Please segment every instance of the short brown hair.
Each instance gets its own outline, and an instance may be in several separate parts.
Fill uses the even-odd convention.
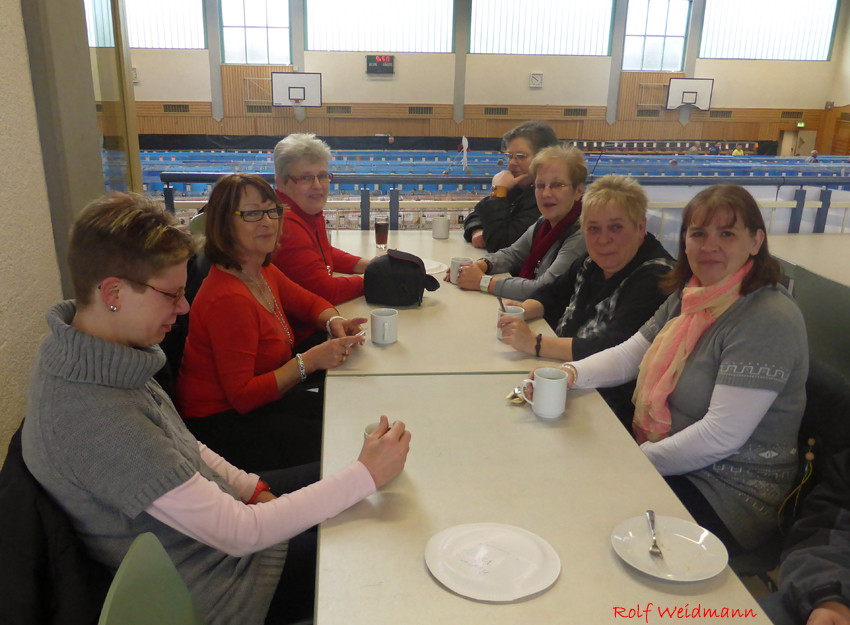
[[[583,154],[578,148],[572,147],[559,146],[550,146],[543,149],[536,154],[529,168],[529,172],[532,178],[536,178],[536,174],[540,167],[554,163],[561,163],[565,165],[570,182],[575,187],[586,182],[588,174],[587,168]]]
[[[187,260],[195,252],[191,236],[177,228],[173,217],[161,209],[157,200],[133,193],[111,193],[89,204],[76,219],[71,232],[67,259],[79,306],[90,305],[95,287],[108,277],[126,278],[137,291],[145,287],[138,287],[133,283],[145,283],[168,267]]]
[[[722,184],[708,187],[697,194],[686,206],[683,213],[680,231],[678,258],[675,267],[662,281],[661,286],[670,293],[685,288],[693,273],[685,253],[687,229],[699,218],[701,225],[710,222],[719,211],[728,212],[732,218],[730,226],[740,220],[752,237],[760,230],[765,233],[765,238],[757,254],[752,258],[753,266],[748,275],[743,278],[740,294],[746,295],[764,286],[777,284],[782,277],[782,270],[780,264],[769,252],[764,220],[756,201],[748,191],[739,185],[729,184]]]
[[[640,226],[646,216],[648,202],[646,193],[637,181],[630,177],[617,174],[609,174],[597,179],[588,186],[582,198],[582,211],[581,220],[583,224],[587,214],[611,204],[615,205],[623,209],[629,219],[636,227]]]
[[[271,186],[259,174],[235,173],[223,176],[217,181],[203,210],[206,215],[204,253],[210,263],[222,265],[229,268],[241,269],[237,250],[230,224],[230,218],[238,208],[244,189],[250,186],[258,190],[263,199],[273,201],[279,208],[283,208],[282,204]],[[268,265],[271,258],[270,253],[264,261],[263,266]]]

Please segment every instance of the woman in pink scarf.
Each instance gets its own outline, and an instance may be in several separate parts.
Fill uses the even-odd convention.
[[[756,547],[774,531],[777,511],[797,474],[797,434],[805,403],[805,385],[808,369],[808,350],[804,320],[794,301],[778,283],[781,277],[780,265],[768,252],[765,224],[755,199],[743,188],[736,185],[719,185],[703,190],[690,201],[683,213],[677,265],[664,282],[671,295],[640,331],[624,343],[577,362],[564,364],[571,386],[578,388],[607,387],[637,378],[633,430],[641,448],[701,525],[718,535],[732,553]]]

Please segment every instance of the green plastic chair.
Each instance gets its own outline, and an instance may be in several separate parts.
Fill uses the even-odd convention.
[[[143,533],[135,539],[120,566],[108,591],[97,625],[205,625],[204,619],[194,603],[186,586],[168,555],[157,538],[151,533]]]

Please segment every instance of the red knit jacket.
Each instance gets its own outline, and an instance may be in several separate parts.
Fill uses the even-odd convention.
[[[333,277],[333,272],[352,273],[360,257],[345,252],[331,246],[327,236],[323,213],[308,215],[288,196],[280,190],[276,190],[277,195],[286,207],[283,229],[279,245],[271,261],[292,280],[335,305],[363,295],[363,277],[359,275]]]
[[[274,315],[260,304],[240,279],[213,266],[193,302],[190,312],[189,330],[176,387],[178,409],[184,418],[203,417],[230,409],[245,413],[280,398],[273,371],[291,359],[292,351],[285,332]],[[290,318],[304,321],[317,330],[316,319],[325,310],[332,307],[330,303],[292,282],[272,265],[263,268],[262,272],[282,310],[287,324]]]

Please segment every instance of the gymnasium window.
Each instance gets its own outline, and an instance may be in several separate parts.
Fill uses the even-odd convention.
[[[722,59],[817,61],[829,61],[838,5],[837,0],[808,0],[804,3],[796,0],[706,0],[705,16],[699,57]]]
[[[201,49],[206,48],[204,20],[202,0],[125,0],[128,44],[132,48],[156,48]],[[114,47],[111,18],[111,9],[109,0],[84,0],[89,44],[90,47]]]
[[[690,0],[629,0],[626,27],[623,62],[623,71],[682,71],[685,41],[690,9]]]
[[[472,0],[470,44],[470,52],[486,54],[567,55],[604,56],[610,54],[610,40],[613,0],[483,0]]]
[[[313,51],[337,51],[450,53],[453,49],[453,0],[394,0],[390,2],[380,2],[360,0],[306,0],[306,49]]]
[[[287,65],[291,63],[289,12],[289,0],[220,0],[222,33],[222,44],[224,63],[240,64],[276,64]]]

